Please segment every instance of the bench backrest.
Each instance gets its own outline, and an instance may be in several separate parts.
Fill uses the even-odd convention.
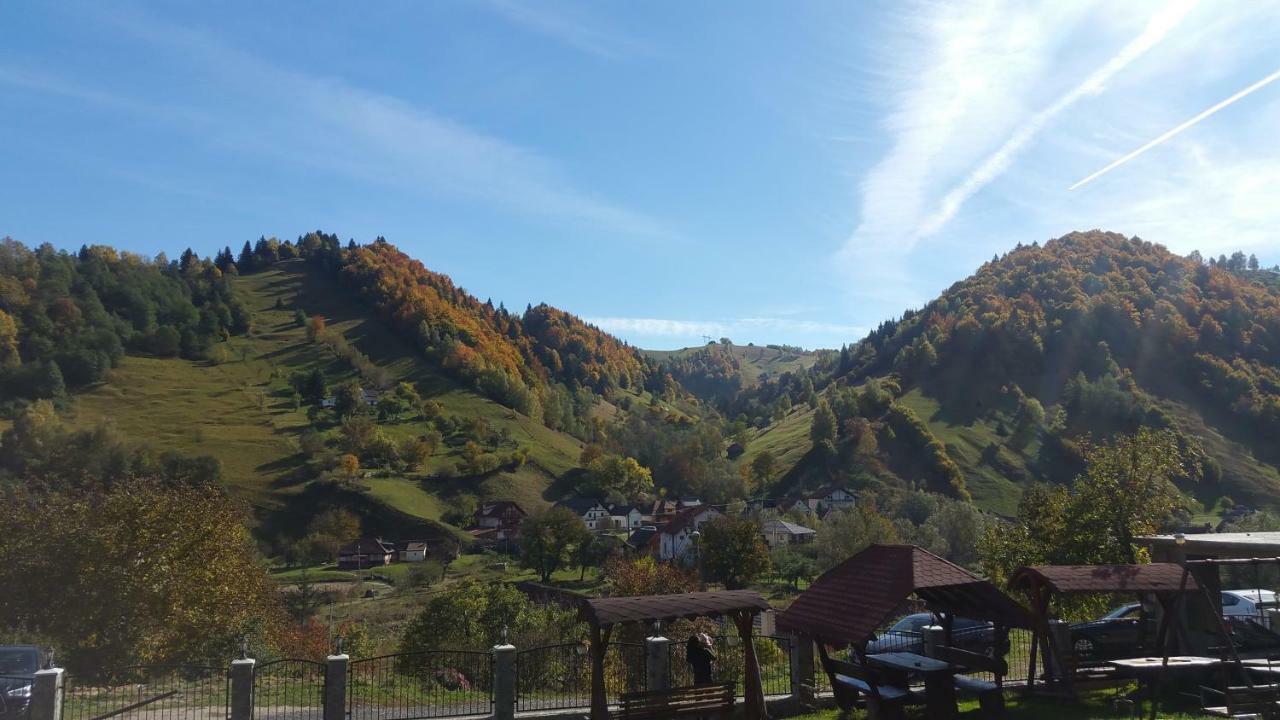
[[[825,669],[834,682],[834,675],[842,675],[865,682],[869,687],[872,695],[879,697],[879,686],[891,684],[879,673],[873,668],[832,658],[826,658],[823,662]]]
[[[1275,709],[1277,700],[1280,699],[1280,694],[1275,686],[1260,686],[1251,687],[1246,686],[1228,687],[1225,694],[1225,704],[1231,714],[1250,713],[1256,712],[1265,713],[1268,717]]]
[[[718,711],[726,713],[734,706],[734,690],[732,685],[726,684],[683,686],[668,689],[627,693],[621,696],[622,717],[637,720],[648,718],[662,718],[686,715],[704,715]]]
[[[1007,662],[1001,658],[994,658],[981,654],[946,646],[940,646],[933,649],[933,656],[938,659],[960,667],[969,672],[992,672],[998,680],[1007,674],[1008,670]]]

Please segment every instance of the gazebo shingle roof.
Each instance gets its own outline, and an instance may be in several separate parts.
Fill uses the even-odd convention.
[[[622,623],[697,617],[712,617],[740,611],[759,612],[772,609],[769,603],[755,591],[740,590],[738,591],[696,592],[666,595],[588,599],[580,606],[579,617],[601,627]]]
[[[1182,566],[1175,563],[1153,563],[1142,565],[1054,565],[1022,567],[1015,571],[1009,582],[1009,587],[1028,589],[1034,584],[1042,585],[1056,593],[1117,592],[1177,592],[1182,586],[1184,572]],[[1194,577],[1187,574],[1185,591],[1199,591],[1200,587]]]
[[[1008,626],[1029,627],[1027,611],[990,583],[960,567],[918,547],[907,545],[873,545],[823,574],[778,617],[779,628],[803,633],[830,641],[861,645],[899,608],[901,602],[913,593],[934,609],[973,619],[993,621]]]

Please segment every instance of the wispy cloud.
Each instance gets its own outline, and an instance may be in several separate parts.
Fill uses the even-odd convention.
[[[1158,44],[1178,25],[1196,5],[1195,0],[1179,0],[1157,11],[1141,33],[1083,81],[1018,127],[1001,146],[978,165],[964,180],[945,195],[939,208],[925,219],[918,230],[918,237],[933,235],[949,222],[968,199],[1006,171],[1017,156],[1058,116],[1084,98],[1102,92],[1108,81]]]
[[[1169,140],[1225,108],[1280,79],[1280,70],[1277,71],[1252,84],[1244,89],[1219,102],[1136,149],[1124,155],[1106,166],[1071,185],[1069,189],[1074,190],[1087,184],[1155,147]]]
[[[547,3],[540,3],[535,6],[514,0],[488,0],[484,4],[491,8],[501,17],[514,24],[562,43],[581,51],[601,58],[614,59],[648,51],[644,45],[632,38],[622,34],[605,30],[582,19],[554,9]]]
[[[815,346],[831,347],[861,339],[868,331],[866,327],[858,325],[799,319],[788,317],[752,317],[722,320],[685,320],[637,317],[598,317],[585,320],[608,332],[622,336],[640,338],[670,338],[681,339],[687,344],[697,344],[704,335],[714,338],[727,337],[736,339],[777,337],[783,330],[791,337],[807,338]]]
[[[252,155],[264,155],[404,191],[427,189],[438,195],[473,199],[530,215],[549,216],[616,232],[650,237],[671,236],[670,231],[651,217],[610,201],[576,185],[556,161],[535,150],[474,129],[423,106],[353,85],[343,79],[296,71],[226,43],[206,32],[143,13],[117,9],[101,18],[129,36],[148,42],[176,66],[186,65],[203,91],[184,104],[170,97],[162,103],[81,87],[60,78],[10,69],[10,79],[28,77],[28,87],[90,102],[125,107],[165,107],[168,113],[207,117],[216,122],[193,123],[189,130],[194,139]]]

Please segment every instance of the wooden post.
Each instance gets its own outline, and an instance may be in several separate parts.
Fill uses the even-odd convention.
[[[609,720],[609,715],[604,676],[604,665],[605,655],[612,627],[604,628],[595,625],[591,627],[590,652],[592,666],[591,715],[591,720]]]
[[[759,667],[753,640],[753,614],[749,612],[740,612],[733,616],[744,649],[744,720],[765,720],[767,716]]]

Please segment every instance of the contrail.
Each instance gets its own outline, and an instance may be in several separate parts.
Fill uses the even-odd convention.
[[[1071,185],[1068,190],[1075,190],[1186,130],[1212,115],[1275,81],[1280,79],[1280,70],[1277,71],[1226,99],[1218,103],[1135,150]]]

